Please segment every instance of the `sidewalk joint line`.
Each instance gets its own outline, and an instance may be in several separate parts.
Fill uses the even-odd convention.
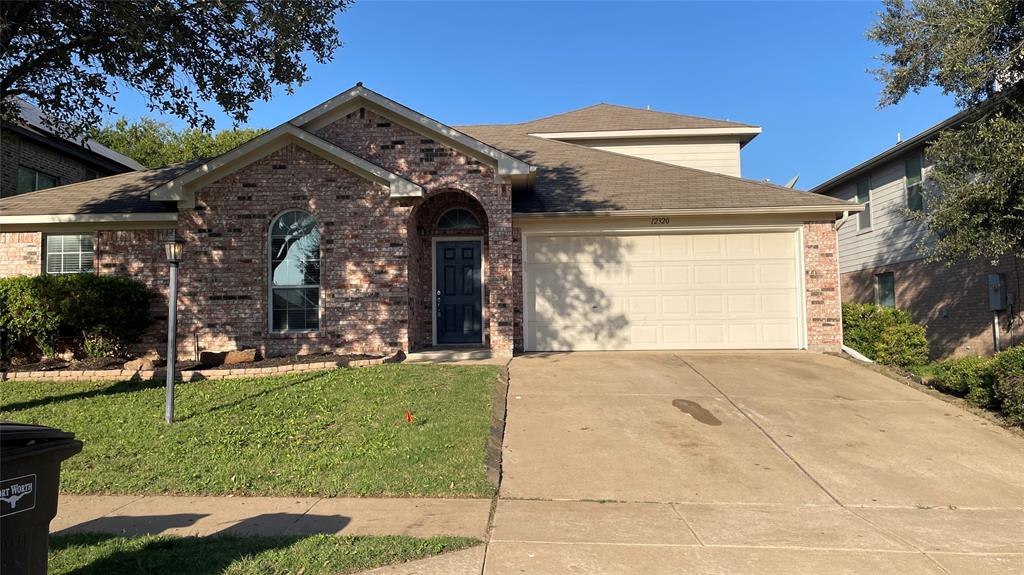
[[[678,510],[674,504],[668,504],[673,511],[683,522],[701,547],[705,547],[706,546],[704,542],[689,522],[682,513]]]
[[[724,398],[742,415],[753,425],[786,457],[813,483],[839,506],[843,506],[842,502],[833,494],[805,468],[773,437],[728,395],[722,390],[705,375],[684,359],[677,354],[673,354],[676,358],[690,369],[716,390]]]

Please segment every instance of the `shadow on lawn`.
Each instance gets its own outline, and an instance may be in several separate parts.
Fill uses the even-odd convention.
[[[132,379],[121,381],[105,387],[85,391],[56,395],[51,395],[30,400],[6,404],[0,404],[0,412],[12,412],[70,401],[135,392],[156,388],[163,388],[166,382],[162,379],[153,379],[145,380],[136,376]],[[214,406],[202,413],[211,413],[239,405],[251,399],[263,396],[316,379],[321,374],[311,375],[305,375],[286,381],[281,385],[270,388],[254,388],[258,392],[247,395],[226,403]],[[199,415],[199,412],[177,419],[181,421],[186,420]],[[177,381],[176,386],[187,385],[193,382],[187,382]],[[55,384],[54,388],[59,390],[60,384]]]
[[[160,538],[126,544],[114,538],[159,535],[171,529],[186,528],[208,515],[183,513],[170,515],[105,517],[74,526],[51,535],[50,552],[71,552],[75,546],[101,546],[107,541],[112,547],[108,553],[83,566],[67,571],[68,575],[96,575],[112,573],[159,573],[163,575],[191,574],[210,575],[222,573],[237,560],[269,551],[288,548],[316,533],[337,534],[351,522],[351,518],[344,516],[317,516],[289,513],[270,513],[248,518],[210,535]],[[268,535],[282,532],[292,529],[295,534],[283,535]]]
[[[21,402],[0,405],[0,411],[16,411],[64,402],[103,396],[115,395],[134,392],[152,388],[163,387],[163,380],[144,380],[137,377],[104,387],[85,391],[56,395],[51,395]],[[60,389],[62,384],[54,384],[53,389]]]

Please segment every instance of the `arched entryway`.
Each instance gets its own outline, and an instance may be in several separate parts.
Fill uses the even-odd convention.
[[[409,219],[409,285],[410,295],[409,332],[410,346],[412,350],[457,345],[486,345],[488,334],[488,316],[486,287],[488,243],[488,225],[486,213],[480,203],[469,194],[455,190],[434,192],[414,209]]]

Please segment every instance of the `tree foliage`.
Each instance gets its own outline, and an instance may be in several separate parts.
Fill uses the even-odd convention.
[[[105,146],[134,159],[148,168],[157,168],[189,160],[220,155],[263,133],[265,129],[247,128],[243,129],[223,130],[212,133],[193,128],[176,131],[168,123],[145,117],[133,123],[121,118],[113,124],[107,124],[91,133],[91,137]]]
[[[902,0],[884,0],[884,10],[868,36],[891,50],[881,56],[883,67],[874,73],[884,83],[880,105],[894,105],[911,93],[933,85],[954,96],[959,106],[970,111],[960,125],[945,131],[927,148],[926,155],[933,165],[930,177],[936,185],[928,188],[927,210],[914,216],[925,223],[929,234],[920,249],[932,259],[951,263],[964,258],[981,257],[996,260],[1006,253],[1024,255],[1024,2],[1017,0],[917,0],[910,5]]]
[[[309,53],[319,64],[330,60],[341,43],[333,20],[352,0],[63,0],[59,1],[7,0],[0,2],[0,117],[8,121],[18,119],[13,97],[22,97],[34,102],[64,135],[79,136],[100,123],[103,113],[113,111],[105,102],[114,102],[122,86],[144,94],[151,111],[178,116],[194,127],[212,131],[215,121],[203,108],[207,103],[218,106],[237,123],[245,122],[254,100],[269,100],[275,85],[291,87],[308,79],[307,65],[301,57]]]

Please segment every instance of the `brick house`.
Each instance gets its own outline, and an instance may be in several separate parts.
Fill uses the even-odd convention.
[[[907,210],[927,209],[923,187],[933,185],[927,177],[930,167],[924,155],[925,148],[942,130],[954,128],[965,120],[966,113],[960,113],[818,185],[810,192],[848,201],[856,201],[867,208],[843,224],[839,230],[841,285],[843,301],[893,306],[908,310],[914,321],[926,326],[933,358],[966,355],[986,355],[994,353],[997,333],[1002,348],[1024,341],[1024,327],[1019,306],[1024,296],[1024,275],[1020,259],[1012,255],[1004,256],[996,265],[984,260],[966,261],[951,266],[926,261],[916,249],[925,238],[925,227],[907,217]],[[992,305],[992,294],[998,302]]]
[[[40,272],[51,258],[90,263],[98,274],[130,274],[166,294],[167,270],[160,241],[175,229],[187,242],[180,270],[179,345],[186,356],[198,349],[258,348],[266,355],[320,351],[379,352],[457,346],[483,347],[500,356],[524,350],[792,348],[837,352],[841,339],[835,221],[859,205],[738,177],[741,148],[761,131],[756,126],[603,104],[522,124],[450,127],[358,85],[221,156],[156,170],[133,172],[0,200],[0,275]],[[65,251],[42,250],[53,241]]]
[[[48,123],[41,117],[38,109],[19,98],[17,102],[22,121],[15,123],[4,122],[0,128],[0,197],[4,197],[74,183],[145,168],[141,164],[90,139],[73,140],[56,134]]]

